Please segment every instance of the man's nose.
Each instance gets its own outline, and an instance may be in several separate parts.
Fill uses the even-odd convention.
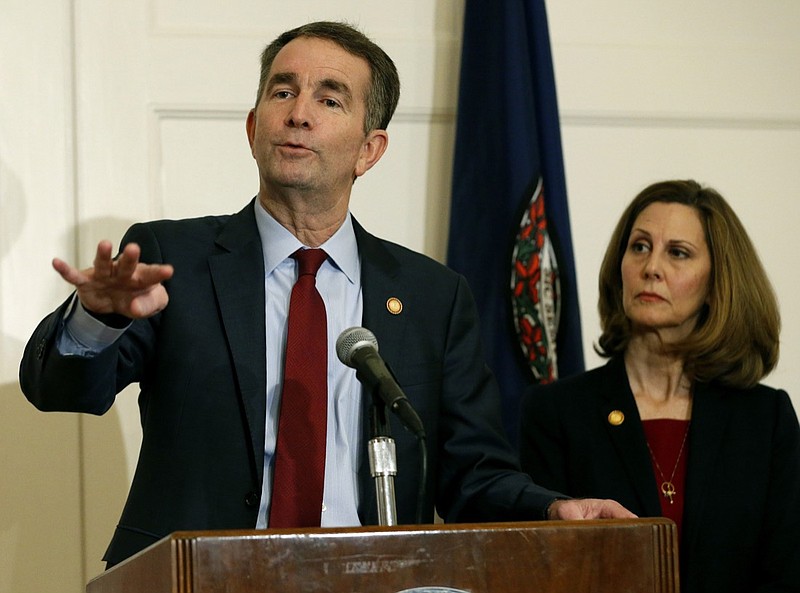
[[[310,128],[313,125],[312,112],[310,101],[301,95],[296,97],[292,104],[292,108],[287,115],[286,124],[292,127]]]

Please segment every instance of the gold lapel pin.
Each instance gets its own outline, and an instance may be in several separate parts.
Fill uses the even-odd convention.
[[[386,307],[389,312],[394,315],[398,315],[402,312],[403,306],[402,302],[396,297],[390,297],[386,303]]]
[[[608,415],[608,421],[611,425],[616,426],[621,425],[624,421],[625,417],[623,412],[619,410],[612,410]]]

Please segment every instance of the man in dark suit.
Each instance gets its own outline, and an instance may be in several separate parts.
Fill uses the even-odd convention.
[[[110,242],[99,243],[93,268],[79,270],[58,259],[53,266],[76,290],[75,296],[42,322],[26,347],[20,374],[24,394],[40,409],[104,414],[125,385],[139,381],[143,444],[128,500],[105,558],[111,566],[175,530],[268,527],[273,493],[292,486],[273,484],[282,372],[290,291],[298,272],[292,255],[297,249],[323,248],[327,256],[315,279],[327,312],[328,409],[323,502],[318,525],[377,524],[377,506],[364,451],[368,404],[354,373],[331,356],[336,338],[348,326],[363,325],[375,333],[382,353],[421,419],[428,437],[430,474],[425,485],[418,484],[416,439],[396,425],[398,523],[414,522],[418,487],[423,489],[423,521],[433,521],[434,506],[446,521],[627,517],[633,516],[611,500],[569,500],[535,485],[521,472],[499,425],[496,385],[481,356],[475,307],[463,278],[426,257],[370,235],[348,213],[351,185],[381,158],[389,141],[386,129],[399,97],[399,83],[393,63],[380,48],[350,26],[322,21],[284,33],[264,50],[256,105],[247,118],[247,134],[261,181],[257,197],[236,215],[134,225],[122,239],[120,255],[114,260]]]

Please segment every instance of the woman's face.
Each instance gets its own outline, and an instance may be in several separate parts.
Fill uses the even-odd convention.
[[[634,222],[621,265],[623,289],[623,305],[626,315],[631,321],[634,335],[656,330],[667,343],[674,343],[688,336],[694,328],[708,296],[711,271],[711,259],[702,223],[698,213],[694,208],[676,203],[654,202],[643,210]]]

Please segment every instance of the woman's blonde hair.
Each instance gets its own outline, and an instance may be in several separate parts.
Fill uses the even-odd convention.
[[[695,379],[706,382],[713,381],[736,387],[749,387],[757,383],[775,367],[779,351],[780,315],[775,294],[753,245],[739,218],[719,193],[692,180],[673,180],[652,184],[638,194],[624,212],[613,233],[604,257],[599,277],[599,310],[602,332],[595,349],[600,355],[608,357],[624,352],[631,337],[631,326],[623,308],[621,265],[633,224],[644,209],[655,202],[683,204],[696,209],[702,223],[711,258],[711,272],[707,302],[693,331],[684,342],[670,347],[672,352],[684,358],[687,370]]]

